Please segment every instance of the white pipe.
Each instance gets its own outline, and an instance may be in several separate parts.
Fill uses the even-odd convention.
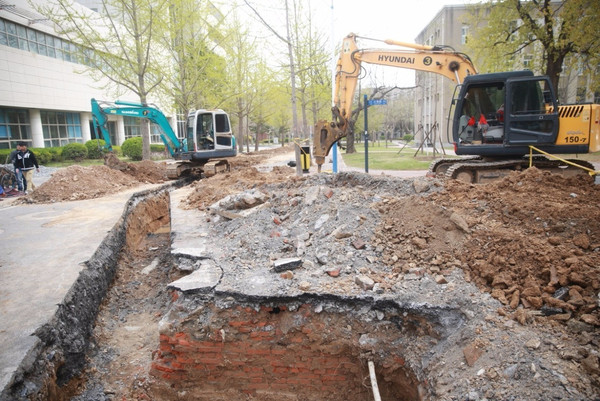
[[[372,361],[368,361],[369,372],[374,398],[375,401],[381,401],[381,396],[380,396],[377,382],[376,377],[374,364]]]

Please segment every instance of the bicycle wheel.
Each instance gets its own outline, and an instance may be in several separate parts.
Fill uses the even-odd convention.
[[[9,189],[12,187],[13,181],[17,178],[11,173],[5,173],[1,175],[0,180],[0,184],[4,190]]]

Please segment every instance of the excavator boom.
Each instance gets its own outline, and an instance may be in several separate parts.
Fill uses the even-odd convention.
[[[334,143],[348,134],[353,100],[356,88],[361,71],[361,63],[365,63],[431,72],[445,76],[458,84],[462,82],[465,77],[477,73],[475,68],[469,57],[464,54],[438,46],[429,46],[413,44],[391,40],[383,41],[387,44],[399,48],[381,49],[359,49],[356,41],[357,35],[349,34],[343,41],[340,55],[336,67],[334,98],[334,103],[331,122],[321,120],[316,124],[313,148],[313,156],[319,170]]]

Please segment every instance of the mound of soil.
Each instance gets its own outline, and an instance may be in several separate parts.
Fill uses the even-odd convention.
[[[598,292],[600,288],[600,210],[598,203],[600,188],[592,183],[589,177],[569,178],[532,168],[520,173],[516,172],[497,182],[484,185],[472,185],[454,181],[446,183],[444,191],[419,199],[393,199],[379,207],[384,216],[382,228],[377,234],[377,242],[384,250],[384,260],[401,273],[407,273],[414,267],[433,274],[457,266],[462,267],[468,281],[472,280],[513,311],[519,308],[539,310],[542,315],[555,315],[554,319],[565,320],[575,317],[588,324],[600,326],[598,315]]]
[[[75,165],[60,169],[52,175],[50,179],[38,187],[22,201],[32,203],[47,203],[91,199],[103,196],[128,189],[144,183],[160,183],[166,181],[166,163],[158,163],[151,161],[142,161],[138,163],[128,163],[120,161],[118,165],[113,163],[110,169],[107,165],[82,167]]]
[[[93,166],[85,167],[75,165],[56,171],[49,180],[34,190],[31,194],[27,196],[26,201],[37,203],[45,203],[91,199],[117,192],[139,185],[139,181],[133,177],[117,170],[113,170],[106,166]]]

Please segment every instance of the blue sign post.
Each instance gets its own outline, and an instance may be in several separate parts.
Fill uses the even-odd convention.
[[[387,105],[387,99],[375,99],[367,100],[367,96],[365,93],[364,98],[364,123],[365,131],[364,135],[365,145],[365,172],[368,173],[368,139],[369,141],[368,132],[368,120],[367,107],[377,105]]]

